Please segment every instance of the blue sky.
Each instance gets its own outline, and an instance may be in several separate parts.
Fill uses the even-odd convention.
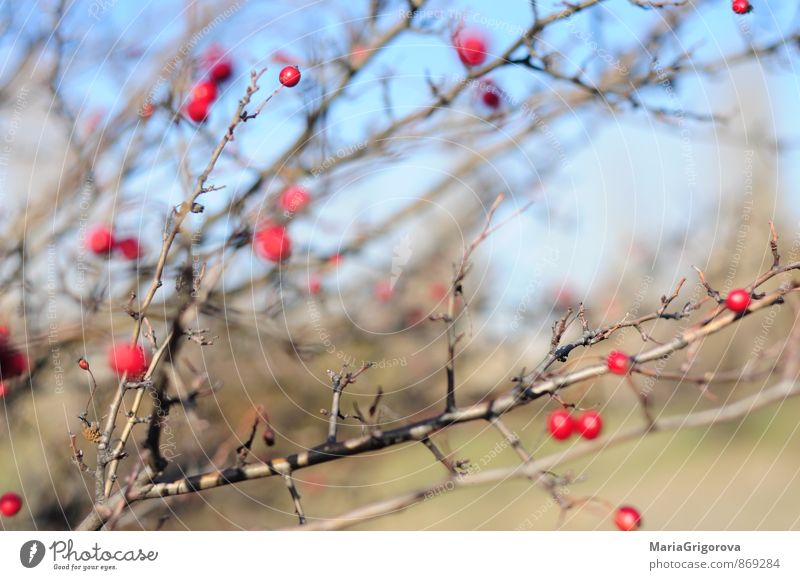
[[[561,263],[546,268],[547,284],[569,281],[579,297],[608,282],[609,263],[631,262],[631,241],[646,238],[676,277],[703,252],[691,244],[679,261],[663,251],[662,242],[672,238],[684,239],[699,227],[714,227],[722,205],[739,198],[742,145],[728,145],[725,130],[687,120],[691,166],[687,168],[687,143],[680,131],[639,112],[613,115],[599,108],[591,112],[572,115],[553,126],[560,140],[570,145],[570,166],[545,177],[537,162],[549,165],[552,152],[541,139],[522,158],[513,154],[497,162],[496,180],[512,199],[503,212],[531,198],[531,176],[542,176],[540,201],[528,215],[501,231],[483,252],[493,263],[492,283],[510,306],[519,302],[527,281],[543,266],[541,256],[552,247],[560,247]],[[111,3],[95,20],[86,16],[98,5],[87,1],[74,6],[64,28],[75,40],[77,58],[69,63],[66,93],[83,117],[98,109],[114,109],[125,90],[142,87],[141,69],[120,67],[116,55],[134,46],[142,51],[141,61],[153,63],[165,41],[180,33],[183,2]],[[244,86],[248,69],[267,63],[278,50],[302,56],[324,44],[344,46],[343,25],[362,14],[367,2],[246,2],[197,44],[196,55],[211,41],[230,49],[239,73],[215,106],[208,129],[220,131]],[[404,35],[370,65],[331,115],[329,135],[336,147],[359,143],[374,126],[385,123],[383,94],[378,79],[390,73],[392,102],[399,115],[431,100],[426,78],[449,80],[464,72],[450,45],[437,35]],[[654,88],[641,95],[650,106],[671,106],[693,113],[733,113],[733,130],[751,140],[753,130],[795,140],[800,126],[794,118],[799,89],[792,59],[782,66],[725,69],[713,79],[688,76],[672,96]],[[317,210],[329,221],[375,220],[413,199],[453,165],[450,153],[420,148],[420,155],[407,157],[397,166],[376,171],[353,182]],[[728,1],[703,2],[694,22],[680,36],[702,61],[741,48],[751,36],[759,44],[772,41],[790,28],[795,8],[785,2],[757,2],[755,12],[743,19],[730,13]],[[591,51],[587,43],[576,41],[574,30],[606,50],[635,45],[636,38],[660,13],[634,8],[626,0],[611,0],[600,7],[576,18],[573,33],[561,26],[548,33],[545,44],[581,63]],[[303,94],[320,71],[304,70],[306,83],[293,92],[282,91],[255,123],[244,126],[235,146],[259,167],[269,163],[300,130],[305,106]],[[489,34],[492,50],[500,51],[513,41],[516,31],[530,24],[530,9],[526,0],[433,2],[429,10],[458,11]],[[177,179],[174,165],[157,167],[129,183],[120,193],[141,203],[138,228],[152,228],[152,202],[173,203],[185,197],[185,184]],[[553,85],[550,79],[518,68],[506,68],[492,76],[514,100]],[[782,155],[776,176],[783,205],[795,212],[799,171],[796,147]],[[345,232],[326,236],[310,230],[319,214],[314,213],[292,229],[315,239],[297,241],[329,252]],[[215,178],[232,192],[249,186],[250,172],[222,172]],[[367,265],[378,273],[389,269],[391,238],[385,252],[372,252]],[[147,130],[164,133],[164,152],[175,147],[174,134],[192,135],[189,127],[164,131],[164,122]],[[193,139],[191,155],[197,168],[207,157],[207,147]],[[746,105],[747,132],[735,114],[750,93],[759,101]],[[225,196],[205,196],[208,210],[223,206]],[[466,115],[476,114],[468,100],[455,106]],[[558,3],[540,3],[543,13]],[[434,23],[446,25],[448,20],[431,16]],[[105,53],[106,60],[96,67],[96,57]],[[270,90],[270,72],[261,85]],[[33,28],[36,15],[25,26]]]

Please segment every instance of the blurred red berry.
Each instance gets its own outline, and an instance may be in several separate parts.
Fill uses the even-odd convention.
[[[333,266],[337,266],[341,264],[343,257],[341,254],[338,253],[333,255],[328,258],[328,262]]]
[[[447,285],[441,282],[435,282],[431,284],[429,289],[430,295],[434,300],[440,301],[447,297],[448,293],[448,289]]]
[[[595,439],[600,433],[602,429],[602,418],[598,412],[589,410],[585,412],[578,417],[575,424],[576,429],[581,436],[587,439]]]
[[[630,365],[630,357],[623,353],[618,351],[612,351],[607,358],[607,366],[610,372],[620,375],[624,375],[628,372]]]
[[[453,44],[461,61],[464,65],[472,67],[481,65],[485,62],[487,55],[487,44],[483,33],[473,30],[461,30],[453,37]]]
[[[4,398],[9,391],[5,384],[1,382],[0,383],[0,399]]]
[[[20,496],[12,492],[8,492],[0,497],[0,513],[6,517],[12,517],[20,511],[22,506],[22,500]]]
[[[390,282],[386,280],[382,280],[377,282],[374,288],[374,294],[377,299],[383,302],[389,301],[392,297],[394,293],[394,290]]]
[[[570,287],[563,284],[556,289],[555,290],[555,307],[561,309],[565,309],[571,306],[575,303],[575,297],[573,292]]]
[[[294,185],[283,191],[279,199],[279,201],[281,208],[288,212],[293,213],[299,212],[309,205],[311,198],[310,193],[304,188],[300,186]]]
[[[559,409],[550,413],[547,419],[547,427],[549,432],[554,439],[560,440],[564,440],[568,438],[572,435],[574,427],[573,419],[568,411],[563,409]]]
[[[212,80],[217,83],[221,83],[227,80],[232,76],[233,68],[231,61],[228,59],[223,59],[212,65],[209,74]]]
[[[115,243],[111,230],[103,226],[97,226],[89,231],[86,236],[86,245],[91,252],[97,255],[106,255],[110,253]]]
[[[319,275],[313,274],[308,278],[308,292],[312,295],[316,295],[320,293],[322,288],[322,281]]]
[[[192,98],[185,107],[185,113],[194,123],[202,123],[206,121],[208,117],[211,101],[204,99],[198,99]]]
[[[26,355],[9,344],[9,333],[7,327],[3,326],[0,329],[0,379],[6,379],[15,377],[23,374],[29,370],[29,362]]]
[[[296,66],[286,66],[280,71],[279,78],[280,83],[284,86],[289,87],[294,87],[300,82],[301,78],[301,74],[299,70]]]
[[[140,116],[146,119],[151,117],[154,112],[154,107],[151,101],[147,101],[140,110]]]
[[[137,260],[141,255],[141,247],[137,238],[126,238],[117,242],[115,246],[120,252],[126,260]]]
[[[134,344],[122,344],[113,346],[109,351],[109,356],[108,360],[110,368],[119,375],[127,374],[128,379],[137,379],[142,377],[147,370],[149,365],[149,358],[146,352],[142,346]]]
[[[217,96],[217,85],[212,81],[202,81],[196,85],[192,90],[192,100],[204,100],[209,102],[209,103],[215,100]]]
[[[737,14],[746,14],[752,11],[752,6],[748,0],[733,0],[732,7],[733,11]]]
[[[273,62],[281,64],[289,64],[299,61],[295,56],[288,52],[279,50],[273,54],[272,58]]]
[[[0,371],[5,378],[13,377],[21,375],[27,372],[29,368],[29,361],[27,357],[23,352],[16,350],[12,350],[1,354],[0,357]]]
[[[618,509],[615,515],[615,523],[618,528],[623,531],[633,531],[640,528],[642,521],[641,515],[635,508],[628,506],[623,506]]]
[[[745,311],[750,304],[751,300],[750,293],[744,289],[735,289],[728,294],[725,302],[727,307],[734,312],[740,313]]]
[[[361,44],[357,44],[353,46],[350,56],[351,60],[354,66],[360,66],[363,62],[370,54],[369,47],[365,45]]]
[[[203,59],[206,67],[208,68],[210,80],[216,83],[221,83],[227,80],[232,76],[233,70],[233,66],[232,61],[229,57],[225,55],[224,50],[219,45],[212,45],[206,52]]]
[[[501,95],[500,90],[494,82],[490,80],[488,80],[481,84],[480,91],[480,96],[482,103],[490,109],[495,110],[499,108],[501,104]]]
[[[422,309],[418,308],[411,308],[406,314],[406,324],[409,326],[414,326],[423,322],[427,318],[425,313]]]
[[[292,248],[291,240],[285,227],[281,225],[265,226],[255,232],[253,241],[254,249],[259,256],[273,262],[282,262],[290,257]]]

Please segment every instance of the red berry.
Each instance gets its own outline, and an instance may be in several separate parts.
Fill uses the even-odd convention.
[[[19,495],[9,491],[0,497],[0,513],[6,517],[11,517],[17,514],[21,510],[22,504],[22,500]]]
[[[389,301],[392,297],[394,293],[394,290],[390,282],[385,280],[380,280],[382,281],[377,282],[374,288],[375,297],[379,300],[383,302]]]
[[[623,353],[618,351],[612,351],[607,358],[607,366],[610,372],[620,375],[626,374],[630,365],[630,357]]]
[[[154,111],[154,107],[152,102],[148,101],[140,108],[140,116],[146,119],[151,117]]]
[[[224,59],[212,65],[212,66],[209,72],[212,80],[217,83],[221,83],[227,80],[232,76],[233,68],[231,61],[228,59]]]
[[[331,265],[335,267],[336,267],[341,264],[343,257],[341,254],[337,253],[337,254],[332,255],[328,260]]]
[[[369,47],[365,45],[361,44],[357,44],[353,46],[352,51],[350,55],[351,61],[353,65],[358,66],[369,56],[370,52]]]
[[[282,193],[279,199],[280,206],[287,212],[294,213],[302,211],[311,201],[311,196],[305,188],[296,185],[288,188]]]
[[[740,14],[746,14],[752,11],[752,7],[748,0],[733,0],[732,4],[732,8],[735,13]]]
[[[492,90],[486,90],[482,96],[482,100],[485,105],[492,109],[498,109],[501,103],[499,94]]]
[[[472,67],[481,65],[485,62],[487,54],[486,55],[487,44],[483,34],[477,31],[460,31],[454,36],[453,41],[454,46],[461,61],[464,65]]]
[[[294,87],[299,83],[301,78],[301,74],[299,70],[296,66],[285,66],[280,72],[279,76],[279,80],[281,84],[287,87]]]
[[[628,506],[623,506],[618,509],[615,515],[615,523],[618,528],[623,531],[633,531],[638,529],[641,527],[642,519],[640,513],[635,508]]]
[[[554,291],[556,295],[555,300],[555,306],[561,309],[565,309],[569,307],[575,303],[575,297],[573,292],[570,287],[568,287],[563,285]]]
[[[744,312],[748,307],[751,301],[750,293],[743,289],[735,289],[729,293],[725,301],[726,305],[731,311],[739,313]]]
[[[133,344],[122,344],[113,346],[109,351],[109,367],[119,375],[127,374],[128,379],[137,379],[142,377],[147,370],[149,365],[148,355],[142,346]]]
[[[431,284],[429,289],[430,295],[434,300],[440,301],[447,297],[448,293],[448,287],[444,283],[440,282],[435,282]]]
[[[322,288],[322,282],[321,277],[313,273],[308,280],[308,291],[311,295],[315,295],[319,294]]]
[[[570,437],[574,428],[574,422],[569,412],[563,409],[559,409],[550,413],[547,419],[547,428],[553,438],[559,440],[564,440]]]
[[[29,362],[27,356],[22,352],[15,350],[6,350],[0,357],[0,371],[4,377],[8,378],[21,375],[28,371],[29,367]]]
[[[224,54],[224,50],[219,45],[212,45],[206,52],[203,60],[209,72],[209,76],[212,81],[216,83],[220,83],[227,80],[231,77],[233,70],[232,60]]]
[[[273,62],[284,64],[290,64],[298,61],[296,56],[288,52],[282,50],[278,50],[273,54],[272,58]]]
[[[480,91],[480,98],[484,105],[493,110],[495,110],[499,108],[501,104],[501,94],[499,89],[493,81],[488,80],[481,84]]]
[[[87,371],[91,368],[88,362],[85,358],[80,358],[78,361],[78,365],[82,370]]]
[[[217,85],[212,81],[202,81],[195,86],[192,91],[192,100],[204,100],[211,102],[215,100],[217,96]]]
[[[0,382],[0,399],[4,398],[9,391],[9,390],[4,383]]]
[[[86,238],[86,244],[90,251],[97,255],[105,255],[109,254],[115,243],[112,231],[103,226],[98,226],[88,232]]]
[[[120,251],[126,260],[135,260],[139,258],[141,254],[141,247],[137,238],[125,238],[116,243],[115,247]]]
[[[425,312],[419,308],[411,308],[406,314],[406,324],[409,326],[414,326],[423,322],[427,319]]]
[[[290,258],[292,247],[291,240],[285,227],[281,225],[274,225],[262,228],[256,231],[254,235],[253,243],[256,253],[267,260],[274,262],[280,262]]]
[[[589,410],[579,416],[576,422],[576,429],[585,439],[595,439],[600,433],[602,429],[602,418],[598,412]]]
[[[185,113],[194,123],[202,123],[206,121],[208,117],[211,101],[204,99],[194,99],[193,97],[185,107]]]

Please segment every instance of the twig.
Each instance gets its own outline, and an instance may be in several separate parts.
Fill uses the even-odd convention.
[[[299,523],[301,526],[306,524],[306,520],[302,506],[300,495],[297,490],[291,473],[285,473],[283,477],[292,498],[296,514],[298,517]]]
[[[646,437],[654,432],[667,432],[681,429],[711,426],[745,417],[762,408],[800,394],[800,383],[790,382],[780,382],[772,387],[732,403],[716,408],[684,415],[677,415],[657,420],[653,429],[646,427],[635,428],[606,437],[572,446],[566,451],[513,467],[487,470],[462,477],[446,479],[387,500],[382,500],[341,514],[333,518],[316,520],[306,525],[305,530],[335,530],[347,528],[365,521],[393,514],[418,504],[428,496],[442,489],[456,489],[502,482],[522,477],[529,478],[539,473],[547,472],[565,463],[594,454],[617,445]]]
[[[328,443],[335,443],[337,439],[338,419],[342,417],[340,410],[340,401],[342,393],[348,385],[356,382],[357,377],[369,368],[373,366],[373,363],[369,362],[362,366],[359,370],[354,373],[345,373],[344,369],[339,373],[328,371],[332,384],[333,396],[329,420]]]
[[[436,459],[439,462],[450,472],[456,474],[457,470],[454,464],[448,458],[430,438],[431,437],[424,437],[421,442],[429,449]]]

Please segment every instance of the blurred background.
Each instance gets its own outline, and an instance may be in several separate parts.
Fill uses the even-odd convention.
[[[464,287],[457,366],[459,405],[506,393],[523,368],[533,368],[548,352],[553,322],[582,302],[595,329],[654,311],[684,275],[688,280],[676,305],[705,295],[691,267],[695,265],[723,295],[770,268],[769,221],[775,221],[785,262],[798,259],[800,169],[797,58],[800,12],[794,3],[754,1],[751,14],[735,15],[728,0],[697,2],[657,9],[626,0],[600,0],[525,37],[534,20],[568,9],[561,2],[429,1],[408,19],[411,3],[398,1],[132,2],[97,1],[0,3],[0,251],[1,324],[29,362],[29,372],[4,379],[0,425],[0,491],[16,490],[25,500],[21,514],[0,520],[4,530],[73,528],[91,508],[95,482],[71,462],[70,433],[80,434],[91,384],[75,361],[86,358],[99,384],[87,417],[102,421],[117,384],[106,360],[109,346],[130,339],[131,315],[150,285],[172,209],[186,198],[228,125],[253,71],[267,67],[253,104],[275,93],[257,117],[241,124],[210,177],[214,186],[182,228],[145,326],[162,341],[180,303],[184,278],[196,278],[203,264],[224,264],[224,272],[199,312],[188,340],[164,371],[170,392],[183,397],[201,383],[206,389],[194,404],[172,407],[161,445],[169,445],[169,479],[233,465],[237,446],[248,436],[257,404],[267,411],[277,442],[270,448],[257,437],[251,461],[299,452],[325,440],[331,397],[329,371],[375,362],[343,395],[342,413],[369,408],[381,389],[380,422],[386,429],[436,414],[445,404],[446,325],[429,317],[444,311],[454,266],[479,230],[497,194],[506,195],[495,220],[513,218],[479,247]],[[798,400],[789,400],[724,425],[654,434],[559,466],[574,479],[569,494],[639,507],[647,529],[800,529]],[[443,493],[400,513],[356,525],[355,529],[612,529],[608,509],[595,502],[563,514],[549,495],[523,479]],[[691,364],[694,373],[762,368],[766,371],[703,390],[692,382],[658,381],[652,389],[653,414],[661,417],[714,407],[768,387],[795,319],[795,297],[783,309],[753,316],[704,344]],[[324,518],[441,480],[448,474],[423,445],[409,444],[298,471],[295,478],[308,519]],[[292,501],[281,478],[269,478],[190,495],[140,504],[117,524],[122,529],[273,529],[296,524]],[[608,436],[643,422],[636,398],[622,378],[609,376],[565,390],[564,400],[602,411]],[[479,470],[515,465],[519,460],[489,425],[458,425],[436,436],[438,446]],[[544,418],[558,403],[541,399],[510,414],[506,421],[536,458],[565,450],[576,442],[549,439]],[[193,88],[207,75],[209,53],[233,66],[203,124],[185,116]],[[250,250],[250,232],[264,222],[284,222],[293,244],[292,258],[276,265]],[[139,241],[141,252],[132,259],[92,254],[86,236],[100,225]],[[591,349],[575,350],[566,366],[596,363],[613,348],[635,353],[644,347],[638,331],[630,329]],[[463,64],[452,40],[465,30],[484,39],[488,72]],[[292,185],[304,187],[312,201],[298,213],[283,212],[279,196]],[[147,428],[142,425],[128,444],[123,474],[133,468]],[[303,75],[298,87],[279,89],[278,70],[296,64]],[[676,324],[660,320],[651,330],[660,341],[675,336]],[[340,437],[361,435],[360,423],[343,419]],[[94,444],[78,437],[88,464],[94,466]],[[664,368],[678,371],[687,358],[680,354]]]

